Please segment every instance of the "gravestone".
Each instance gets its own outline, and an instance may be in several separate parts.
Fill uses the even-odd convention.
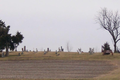
[[[44,49],[44,55],[47,53]]]
[[[92,53],[94,53],[94,47],[92,50]]]
[[[22,47],[22,53],[24,51]]]
[[[93,48],[89,48],[89,53],[92,54],[94,53],[94,48],[92,49]]]
[[[55,53],[57,56],[57,49]]]
[[[79,50],[79,47],[77,52],[80,54],[82,53],[81,48]]]
[[[65,49],[62,49],[62,53],[64,50]]]
[[[61,49],[62,53],[64,50],[61,45]]]
[[[4,57],[4,52],[2,52],[2,57]]]
[[[38,52],[38,49],[36,47],[36,52]]]
[[[58,49],[59,53],[61,50],[59,47]]]
[[[20,56],[20,53],[18,53],[18,56]]]
[[[24,51],[26,51],[26,46],[24,46]]]
[[[61,55],[59,54],[58,53],[56,49],[56,54],[55,52],[56,56],[57,56]]]
[[[49,48],[47,48],[47,52],[49,52]]]

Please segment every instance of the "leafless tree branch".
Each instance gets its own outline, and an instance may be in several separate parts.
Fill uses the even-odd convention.
[[[118,15],[118,11],[114,13],[111,11],[109,11],[105,8],[103,8],[99,13],[98,17],[97,15],[97,20],[101,27],[109,32],[112,37],[112,38],[114,42],[114,52],[116,52],[116,47],[117,43],[120,39],[120,34],[119,30],[120,24],[120,16]]]

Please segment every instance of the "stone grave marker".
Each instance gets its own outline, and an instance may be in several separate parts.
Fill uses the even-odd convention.
[[[89,48],[89,53],[92,54],[91,48]]]
[[[36,52],[38,52],[38,49],[36,47]]]
[[[58,51],[61,52],[61,50],[62,49],[58,48]]]
[[[47,48],[47,52],[49,52],[49,50],[51,49]]]
[[[82,53],[81,48],[79,50],[79,47],[77,52],[80,54]]]
[[[44,55],[47,53],[44,49]]]
[[[55,53],[57,57],[58,55],[59,57],[60,53],[59,55],[57,49]]]
[[[24,51],[22,47],[22,53]]]
[[[2,57],[4,57],[4,52],[2,52]]]
[[[92,53],[94,53],[94,47],[92,50]]]
[[[61,49],[62,53],[64,50],[61,45]]]
[[[26,51],[26,46],[24,46],[24,51]]]
[[[92,54],[94,53],[94,48],[92,49],[93,48],[89,48],[89,53]]]
[[[57,56],[57,49],[55,53]]]

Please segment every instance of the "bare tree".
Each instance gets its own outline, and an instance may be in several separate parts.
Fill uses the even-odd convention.
[[[69,42],[67,42],[67,51],[70,52],[71,52],[72,48],[69,44]]]
[[[98,17],[97,15],[97,20],[101,27],[109,32],[112,37],[112,39],[114,43],[114,52],[116,52],[117,43],[120,39],[120,34],[119,30],[120,24],[120,17],[118,13],[118,11],[113,13],[113,11],[109,11],[105,8],[103,8],[99,13]]]

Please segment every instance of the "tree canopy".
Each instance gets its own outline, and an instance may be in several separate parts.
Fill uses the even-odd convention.
[[[19,32],[16,33],[16,35],[12,35],[9,33],[10,27],[11,26],[6,26],[5,23],[5,21],[4,23],[1,19],[0,22],[0,51],[4,50],[5,48],[6,50],[6,56],[10,55],[9,54],[9,53],[8,49],[13,50],[16,48],[17,48],[17,46],[21,43],[22,43],[23,38],[24,38],[22,34]]]
[[[102,46],[105,52],[106,49],[107,50],[111,50],[110,47],[110,46],[107,42]]]

